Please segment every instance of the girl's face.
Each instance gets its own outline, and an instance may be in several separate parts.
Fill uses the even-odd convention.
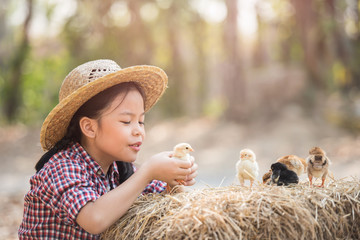
[[[144,118],[144,102],[142,96],[137,90],[133,89],[128,92],[124,99],[124,93],[118,95],[107,109],[102,113],[100,118],[97,122],[96,134],[95,135],[93,147],[90,152],[91,152],[96,161],[111,163],[114,161],[135,162],[137,154],[140,151],[141,145],[145,137]]]

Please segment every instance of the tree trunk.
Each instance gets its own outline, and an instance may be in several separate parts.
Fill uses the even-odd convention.
[[[174,1],[168,10],[168,20],[166,24],[167,30],[167,34],[169,45],[170,63],[167,72],[171,80],[169,82],[169,88],[167,91],[167,96],[169,100],[165,107],[168,113],[173,116],[180,116],[186,113],[186,107],[184,103],[187,101],[187,96],[186,91],[188,90],[187,86],[187,82],[184,77],[186,69],[185,65],[182,58],[182,48],[180,35],[179,31],[182,29],[178,25],[178,12],[179,6],[176,6],[181,2],[177,1]]]
[[[256,16],[258,27],[257,35],[253,56],[253,64],[251,64],[255,67],[262,67],[266,64],[267,60],[267,53],[266,42],[267,40],[265,35],[266,27],[267,23],[263,20],[261,14],[260,16],[260,12],[259,3],[257,3],[255,7],[256,12]]]
[[[237,0],[227,0],[225,1],[227,8],[228,14],[224,24],[224,44],[225,60],[223,68],[223,72],[225,87],[224,85],[225,94],[228,99],[228,108],[225,115],[228,120],[239,121],[246,119],[246,96],[244,76],[242,66],[241,60],[239,56],[239,47],[238,26],[237,21],[238,15]]]
[[[319,18],[319,12],[315,10],[316,1],[310,0],[292,0],[293,5],[295,9],[295,14],[300,40],[303,48],[304,54],[304,62],[310,79],[313,84],[319,88],[324,88],[326,85],[323,78],[322,66],[325,60],[325,37],[318,25],[320,23]]]
[[[5,104],[4,109],[6,118],[10,122],[14,121],[16,117],[17,111],[21,103],[22,90],[21,89],[23,68],[25,60],[28,54],[30,48],[29,43],[29,28],[33,10],[33,0],[27,0],[27,14],[24,22],[22,34],[22,39],[20,44],[13,57],[12,61],[11,61],[9,78],[6,86],[6,90]]]
[[[146,27],[146,25],[143,21],[140,14],[140,6],[142,1],[134,0],[130,0],[132,1],[128,1],[128,6],[130,11],[132,15],[131,26],[128,30],[132,36],[128,40],[132,47],[129,47],[127,55],[128,57],[127,61],[132,65],[143,64],[149,64],[152,62],[152,58],[154,50],[154,43],[151,36],[150,29]]]

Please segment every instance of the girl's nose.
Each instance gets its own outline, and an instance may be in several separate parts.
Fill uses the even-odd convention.
[[[138,124],[135,125],[137,126],[134,126],[132,130],[132,134],[136,136],[140,135],[144,135],[144,129],[142,125]]]

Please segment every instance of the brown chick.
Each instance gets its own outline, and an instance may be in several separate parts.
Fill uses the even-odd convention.
[[[312,186],[312,181],[313,177],[320,178],[322,179],[322,184],[318,187],[324,187],[324,183],[329,171],[328,168],[330,163],[331,163],[329,158],[326,155],[325,151],[323,150],[319,147],[314,147],[309,150],[309,155],[306,160],[307,160],[307,166],[308,164],[307,170],[309,181],[310,186]]]
[[[295,155],[286,155],[288,156],[284,156],[276,160],[278,161],[275,162],[279,162],[282,163],[286,165],[288,169],[293,171],[299,176],[304,173],[306,172],[307,165],[306,160]]]
[[[267,184],[271,179],[272,174],[272,170],[270,169],[269,171],[264,174],[262,178],[263,180],[263,184]]]

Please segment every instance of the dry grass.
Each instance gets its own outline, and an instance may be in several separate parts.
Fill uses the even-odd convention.
[[[102,235],[103,239],[223,239],[360,239],[360,183],[359,179],[331,181],[325,189],[315,187],[311,188],[305,183],[290,187],[264,186],[265,185],[254,186],[251,191],[248,187],[233,186],[205,189],[169,195],[149,195],[139,198],[125,215]]]

